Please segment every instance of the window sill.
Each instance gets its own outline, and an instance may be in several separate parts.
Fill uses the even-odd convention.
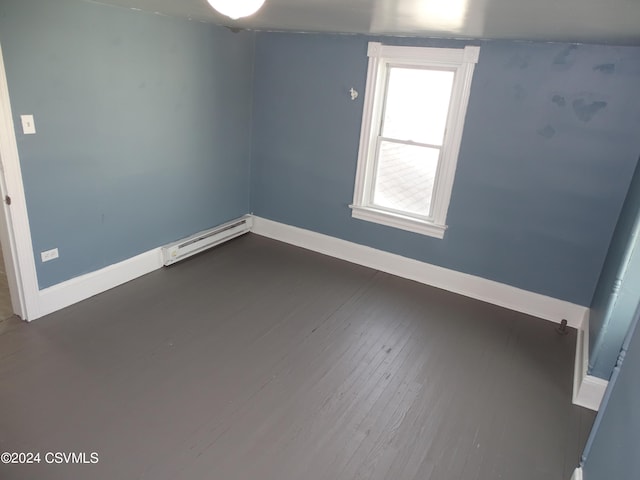
[[[352,217],[358,219],[380,224],[440,239],[444,237],[447,226],[433,223],[425,220],[421,220],[411,217],[393,213],[373,208],[354,205],[350,205],[352,212]]]

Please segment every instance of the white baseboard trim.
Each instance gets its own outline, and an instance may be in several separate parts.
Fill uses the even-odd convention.
[[[598,409],[608,382],[587,374],[588,358],[588,308],[482,278],[436,266],[351,242],[254,216],[252,231],[260,235],[378,270],[537,317],[559,323],[562,319],[566,319],[569,325],[578,329],[573,398],[574,403],[594,410]],[[38,296],[38,315],[29,320],[44,316],[161,268],[163,263],[161,249],[157,248],[110,266],[69,280],[39,291]]]
[[[516,311],[559,323],[566,318],[568,325],[579,329],[582,325],[587,308],[582,306],[490,280],[437,266],[315,232],[254,216],[253,233],[361,265],[486,302]]]
[[[39,291],[39,315],[31,320],[44,316],[115,287],[158,269],[163,266],[161,249],[157,248],[120,262],[90,273],[74,278]]]
[[[580,467],[579,467],[575,469],[573,474],[570,480],[583,480],[582,468]]]
[[[608,381],[587,374],[589,358],[589,316],[587,311],[582,326],[578,330],[574,368],[573,403],[580,406],[596,411],[598,411],[608,385]]]

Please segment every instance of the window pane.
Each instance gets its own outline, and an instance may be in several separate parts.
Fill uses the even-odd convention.
[[[428,217],[430,211],[433,188],[440,150],[433,148],[401,144],[384,141],[380,145],[373,197],[373,203],[379,206],[404,211]]]
[[[441,146],[443,141],[454,76],[454,72],[451,71],[390,67],[382,133],[383,137],[412,141]]]

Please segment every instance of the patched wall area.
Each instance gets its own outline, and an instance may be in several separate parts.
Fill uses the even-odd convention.
[[[347,93],[350,87],[365,91],[368,40],[405,45],[462,47],[469,42],[446,40],[274,33],[258,33],[256,48],[252,168],[252,209],[257,215],[586,306],[590,303],[640,150],[640,99],[635,92],[640,80],[639,48],[521,42],[483,42],[474,77],[448,217],[448,228],[443,241],[351,218],[349,205],[352,201],[363,103],[360,98],[353,102]]]

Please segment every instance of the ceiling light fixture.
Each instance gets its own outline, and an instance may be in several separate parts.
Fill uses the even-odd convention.
[[[235,20],[242,17],[250,16],[259,10],[266,0],[207,0],[212,7],[220,13],[230,18]]]

